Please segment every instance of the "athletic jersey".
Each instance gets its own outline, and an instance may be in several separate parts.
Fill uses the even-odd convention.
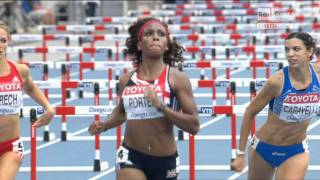
[[[9,61],[7,61],[10,67],[10,74],[5,76],[0,76],[0,115],[4,115],[15,114],[19,113],[21,108],[22,108],[23,102],[23,93],[22,95],[23,87],[23,81],[17,69],[13,63]]]
[[[269,104],[269,109],[274,113],[282,120],[290,122],[300,122],[306,120],[310,120],[314,115],[318,113],[319,109],[318,109],[320,97],[320,86],[319,81],[315,72],[311,64],[310,66],[311,78],[311,82],[309,86],[303,90],[298,90],[293,87],[290,81],[289,74],[289,70],[288,66],[283,69],[284,77],[284,81],[282,90],[280,95],[271,100]]]
[[[2,142],[0,142],[0,158],[4,153],[9,152],[14,152],[18,154],[21,160],[24,156],[24,148],[22,140],[19,136],[18,138],[12,139]]]
[[[163,113],[159,112],[147,99],[144,94],[145,88],[148,87],[154,88],[157,93],[158,98],[162,100],[167,106],[172,108],[173,110],[178,111],[180,107],[176,97],[168,81],[169,77],[169,72],[170,68],[167,64],[160,76],[152,82],[149,82],[138,78],[137,72],[133,73],[125,87],[122,94],[123,102],[124,107],[126,114],[128,120],[152,119],[156,118],[163,117]]]

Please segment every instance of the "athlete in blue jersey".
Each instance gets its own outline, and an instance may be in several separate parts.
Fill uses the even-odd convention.
[[[107,121],[103,122],[93,122],[88,129],[91,134],[100,133],[121,124],[126,121],[126,130],[124,140],[122,146],[117,150],[116,165],[117,180],[126,179],[145,180],[149,179],[156,180],[176,180],[179,172],[179,158],[175,141],[173,129],[174,125],[192,134],[196,134],[199,130],[199,122],[197,110],[193,96],[191,84],[185,73],[179,71],[173,67],[175,63],[182,60],[181,54],[184,49],[174,41],[170,40],[168,29],[167,25],[157,19],[149,18],[139,20],[129,28],[130,37],[127,39],[126,44],[128,48],[128,53],[132,56],[135,67],[134,71],[124,75],[120,78],[120,84],[121,98],[120,102],[113,111]]]
[[[285,55],[289,65],[271,76],[255,98],[247,108],[244,115],[242,124],[240,142],[237,158],[233,161],[232,166],[238,172],[242,171],[244,167],[244,153],[250,128],[253,117],[257,114],[269,103],[269,110],[267,120],[257,132],[251,140],[249,151],[249,166],[248,179],[271,179],[275,175],[275,179],[303,179],[308,167],[309,155],[306,130],[310,122],[319,111],[318,107],[320,98],[319,69],[319,65],[310,63],[316,48],[315,43],[309,34],[301,32],[296,32],[288,35],[285,40]]]

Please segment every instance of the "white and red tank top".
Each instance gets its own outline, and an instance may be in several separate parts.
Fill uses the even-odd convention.
[[[122,95],[125,112],[126,112],[127,120],[132,120],[151,119],[163,117],[163,113],[159,112],[146,98],[144,94],[146,87],[150,87],[155,89],[157,93],[158,98],[162,100],[166,105],[176,111],[180,111],[180,107],[175,94],[172,89],[168,81],[169,79],[169,72],[170,68],[167,64],[158,78],[151,82],[143,80],[139,78],[137,72],[134,72],[130,78],[123,91]]]
[[[8,61],[7,62],[10,67],[10,74],[5,76],[0,76],[0,115],[4,115],[15,114],[19,113],[21,108],[22,108],[23,102],[23,80],[16,67],[12,62]]]

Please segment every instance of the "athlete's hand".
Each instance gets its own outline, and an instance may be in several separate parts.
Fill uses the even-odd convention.
[[[153,106],[157,108],[159,108],[161,106],[161,102],[157,95],[157,93],[153,88],[147,87],[146,86],[145,93],[144,92],[145,96],[147,99],[152,105]]]
[[[237,157],[231,164],[231,168],[234,170],[232,171],[241,172],[244,168],[245,166],[244,157],[243,155],[239,155],[241,156],[237,156]]]
[[[93,121],[89,127],[88,130],[89,134],[94,135],[101,133],[105,131],[106,131],[105,123],[101,121]]]
[[[38,127],[36,128],[46,125],[48,125],[55,114],[54,110],[51,108],[49,109],[47,109],[45,113],[41,116],[38,118],[37,119],[33,124],[33,126]]]

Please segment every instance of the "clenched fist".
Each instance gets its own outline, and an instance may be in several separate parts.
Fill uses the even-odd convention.
[[[99,121],[93,121],[95,122],[91,122],[93,123],[89,126],[88,131],[91,135],[95,135],[105,131],[106,129],[106,127],[105,122]]]
[[[241,156],[237,156],[237,157],[231,164],[232,169],[237,172],[241,172],[244,168],[245,166],[244,157],[242,154]]]

